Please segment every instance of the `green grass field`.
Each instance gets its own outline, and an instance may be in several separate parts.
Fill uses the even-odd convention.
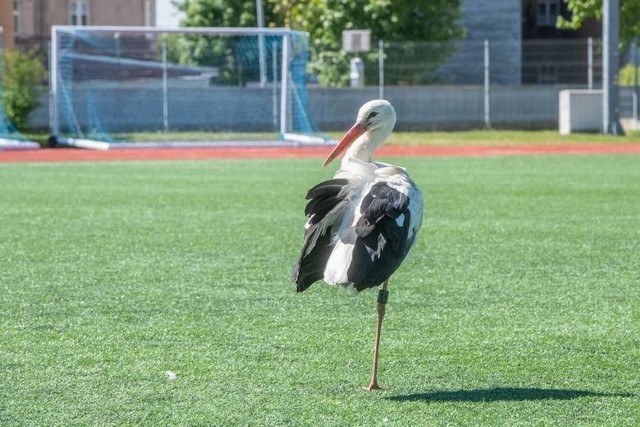
[[[421,237],[409,259],[392,279],[381,345],[380,382],[385,391],[369,393],[361,389],[369,380],[375,319],[375,291],[356,295],[318,283],[298,296],[288,278],[302,240],[304,194],[309,187],[332,173],[316,159],[1,165],[0,219],[0,426],[45,425],[388,426],[449,425],[472,426],[638,426],[640,415],[640,155],[387,159],[406,166],[425,192],[426,214]]]

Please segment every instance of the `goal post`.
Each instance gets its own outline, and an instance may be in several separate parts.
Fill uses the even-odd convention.
[[[60,144],[99,149],[121,147],[231,145],[256,145],[325,143],[328,139],[315,127],[309,113],[306,83],[309,48],[309,33],[280,28],[208,28],[102,27],[52,26],[50,97],[50,126],[53,140]]]
[[[4,106],[3,84],[4,80],[4,54],[2,38],[3,34],[3,29],[0,25],[0,151],[8,150],[37,149],[41,147],[35,142],[30,141],[20,133],[9,119],[6,113]]]

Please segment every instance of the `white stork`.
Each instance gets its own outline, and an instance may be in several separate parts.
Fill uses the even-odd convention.
[[[305,235],[301,254],[293,269],[292,277],[298,292],[302,292],[315,282],[322,279],[328,284],[354,288],[358,291],[382,285],[378,295],[377,320],[372,378],[367,390],[380,389],[377,380],[378,352],[381,328],[388,296],[388,280],[405,258],[413,244],[422,221],[423,201],[421,192],[403,168],[383,163],[372,161],[372,154],[389,136],[396,122],[396,114],[392,105],[386,100],[373,100],[364,104],[359,110],[356,122],[339,142],[324,162],[324,167],[346,150],[339,169],[333,179],[322,182],[310,189],[307,195]]]

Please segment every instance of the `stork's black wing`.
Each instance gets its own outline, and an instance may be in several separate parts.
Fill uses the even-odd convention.
[[[357,290],[378,286],[389,278],[405,258],[413,242],[415,233],[410,233],[411,219],[410,200],[409,196],[398,189],[390,186],[385,181],[380,181],[373,184],[368,192],[364,197],[360,206],[361,216],[356,224],[355,230],[357,237],[354,247],[352,261],[347,273],[350,281],[354,283]]]
[[[305,209],[305,213],[308,218],[301,254],[292,271],[292,278],[296,285],[296,291],[302,292],[315,282],[323,278],[325,268],[329,257],[333,248],[332,237],[334,230],[339,225],[331,221],[339,218],[331,217],[346,199],[346,187],[350,182],[346,179],[331,179],[320,183],[309,190],[306,198],[308,202]]]

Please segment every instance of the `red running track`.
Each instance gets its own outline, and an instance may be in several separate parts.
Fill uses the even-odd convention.
[[[31,150],[0,151],[0,163],[69,162],[102,161],[180,160],[211,159],[278,158],[294,158],[325,157],[330,151],[331,147],[274,147],[246,148],[210,147],[212,148],[149,148],[115,149],[104,151],[68,148],[62,148]],[[563,145],[530,145],[496,146],[393,146],[381,147],[375,154],[380,157],[445,156],[485,156],[563,154],[610,154],[633,153],[640,154],[640,144],[567,144]]]

